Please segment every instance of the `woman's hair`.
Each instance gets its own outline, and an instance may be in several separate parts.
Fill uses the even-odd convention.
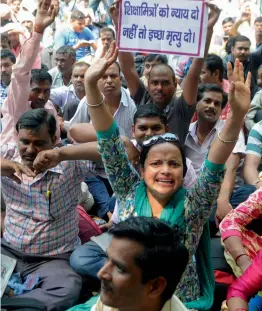
[[[184,238],[176,225],[173,229],[160,220],[149,217],[132,217],[114,226],[109,232],[115,239],[128,239],[136,242],[142,245],[144,249],[135,259],[136,265],[141,269],[142,275],[142,283],[144,284],[158,277],[165,277],[167,284],[162,294],[162,301],[164,303],[171,298],[177,286],[188,263],[189,256],[186,246],[180,241]]]
[[[187,170],[186,159],[184,149],[181,145],[179,141],[167,141],[163,138],[159,137],[159,140],[155,143],[149,146],[143,146],[140,155],[140,164],[143,169],[148,154],[151,148],[156,145],[166,143],[170,143],[176,146],[179,150],[181,154],[183,166],[183,177],[185,177]]]

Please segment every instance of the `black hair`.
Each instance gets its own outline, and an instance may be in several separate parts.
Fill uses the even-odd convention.
[[[159,140],[154,143],[155,144],[148,146],[144,146],[143,144],[142,149],[140,155],[139,161],[142,168],[144,168],[144,165],[148,154],[151,148],[156,145],[166,143],[167,141],[164,138],[160,137],[159,138]],[[185,177],[187,171],[187,167],[185,153],[184,149],[179,141],[178,141],[167,142],[174,145],[178,148],[181,154],[183,166],[183,177]],[[158,135],[160,136],[162,135]]]
[[[212,74],[217,70],[219,70],[219,79],[222,83],[223,79],[223,77],[224,71],[223,60],[217,55],[213,54],[208,54],[204,61],[205,64],[207,68]]]
[[[38,109],[33,109],[26,112],[20,117],[16,125],[16,130],[18,133],[20,129],[26,129],[31,130],[35,132],[39,132],[40,128],[46,125],[48,128],[48,132],[52,138],[53,137],[54,137],[56,133],[56,121],[55,117],[51,114],[49,114],[44,108],[40,108]]]
[[[142,245],[144,248],[143,252],[136,257],[135,260],[136,265],[141,269],[142,275],[142,282],[144,284],[158,277],[164,277],[167,282],[166,286],[162,294],[162,302],[164,303],[171,298],[174,293],[188,263],[189,257],[188,251],[184,244],[181,241],[181,234],[177,225],[173,228],[169,227],[166,223],[152,217],[131,217],[124,221],[117,224],[109,231],[113,238],[120,239],[125,238],[136,242]]]
[[[76,57],[76,53],[74,49],[70,46],[63,46],[61,47],[56,50],[56,54],[66,54],[70,56],[75,59]]]
[[[157,61],[163,64],[168,64],[168,60],[166,55],[156,54],[148,54],[144,59],[144,63],[146,62],[150,62]]]
[[[10,50],[6,49],[2,49],[0,52],[1,59],[5,58],[9,58],[14,65],[16,62],[16,58],[15,56]]]
[[[230,56],[232,48],[234,40],[234,37],[230,37],[227,42],[225,48],[225,50],[228,56],[229,54]]]
[[[236,43],[239,42],[246,42],[248,41],[251,46],[251,42],[249,38],[245,36],[241,35],[238,36],[236,36],[231,39],[233,39],[232,42],[232,47],[235,47]]]
[[[257,23],[262,23],[262,16],[260,16],[256,18],[254,22],[254,24]]]
[[[75,11],[72,11],[70,18],[71,22],[73,20],[85,20],[85,16],[83,12],[77,10],[73,10]]]
[[[115,39],[115,33],[113,29],[109,27],[103,27],[100,31],[100,36],[101,34],[101,33],[110,32],[112,33],[113,39],[114,41]]]
[[[222,110],[225,107],[228,101],[228,96],[219,85],[215,84],[200,84],[198,88],[197,101],[198,102],[203,98],[204,92],[217,92],[222,94],[223,98],[221,106]]]
[[[52,83],[52,77],[46,70],[38,69],[34,69],[30,71],[32,72],[31,73],[30,84],[33,82],[39,83],[40,82],[46,81],[46,80],[50,82],[51,85]]]
[[[234,23],[233,18],[232,17],[228,17],[226,18],[222,21],[222,25],[223,25],[230,22],[233,23]]]
[[[163,110],[158,108],[157,106],[151,103],[145,105],[139,106],[135,114],[134,113],[133,123],[135,126],[137,119],[142,118],[151,118],[155,117],[159,118],[164,125],[167,125],[167,117]]]

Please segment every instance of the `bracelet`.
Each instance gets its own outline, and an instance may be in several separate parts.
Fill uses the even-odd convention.
[[[44,31],[40,28],[38,27],[40,26],[34,25],[34,32],[36,32],[40,34],[43,34]]]
[[[98,104],[92,105],[87,103],[87,106],[95,108],[96,107],[98,107],[103,104],[105,100],[105,97],[102,93],[101,96],[102,94],[102,99]]]
[[[235,262],[237,263],[238,259],[243,256],[249,256],[245,253],[243,253],[239,255],[235,258]]]
[[[222,141],[224,143],[235,143],[238,141],[238,137],[236,140],[224,140],[222,137],[221,139],[220,132],[218,132],[218,135],[217,135],[220,141]]]

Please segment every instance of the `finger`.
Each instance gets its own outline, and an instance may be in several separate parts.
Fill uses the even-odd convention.
[[[233,74],[235,78],[236,75],[238,78],[239,74],[239,69],[240,63],[238,58],[235,59]]]
[[[107,46],[103,46],[102,52],[100,58],[106,57],[105,56],[107,52],[106,47]]]
[[[251,85],[251,76],[252,78],[251,72],[248,72],[247,78],[246,79],[245,84],[249,89]]]
[[[244,72],[243,65],[240,61],[239,64],[239,81],[243,82],[244,84]]]
[[[231,62],[228,62],[227,65],[227,76],[229,81],[231,81],[233,77],[233,70]]]
[[[24,166],[19,168],[19,172],[20,174],[23,173],[25,174],[29,177],[35,177],[35,173],[30,169]]]
[[[110,59],[107,61],[111,64],[112,64],[117,61],[118,53],[118,48],[116,47],[114,51],[114,53]]]

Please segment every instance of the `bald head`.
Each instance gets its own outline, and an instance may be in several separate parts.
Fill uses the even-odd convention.
[[[149,74],[149,81],[148,88],[150,95],[152,98],[155,104],[157,104],[160,108],[164,109],[171,101],[176,90],[176,80],[173,68],[166,64],[158,64],[154,66],[153,66]]]

